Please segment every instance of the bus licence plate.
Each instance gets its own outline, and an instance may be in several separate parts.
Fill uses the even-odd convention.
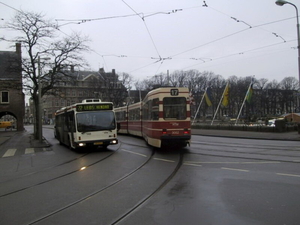
[[[95,142],[94,145],[102,145],[104,143],[102,142]]]

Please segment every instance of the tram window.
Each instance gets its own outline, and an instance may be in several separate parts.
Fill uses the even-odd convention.
[[[187,115],[186,110],[186,99],[183,97],[176,98],[172,97],[167,97],[163,99],[163,113],[164,119],[175,119],[182,120],[186,119]]]
[[[149,101],[147,102],[143,105],[143,118],[144,120],[148,120],[149,118]]]
[[[157,98],[155,99],[153,99],[152,103],[151,118],[153,120],[158,120],[159,118],[159,99]]]
[[[140,110],[138,107],[137,109],[133,109],[129,111],[129,120],[140,120]]]
[[[133,110],[129,110],[129,119],[130,121],[134,120],[134,111]]]
[[[135,109],[135,118],[136,120],[140,120],[140,108],[136,108],[138,109]]]
[[[125,111],[120,111],[122,112],[116,112],[116,118],[118,121],[122,121],[125,120]]]

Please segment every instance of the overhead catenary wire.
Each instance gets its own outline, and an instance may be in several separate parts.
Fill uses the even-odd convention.
[[[246,51],[238,52],[231,54],[215,58],[214,58],[209,61],[214,61],[222,59],[228,58],[239,55],[245,55],[243,54],[247,53],[263,49],[279,45],[281,45],[288,42],[297,41],[295,40],[297,39],[293,40],[277,43],[269,45],[263,46],[260,47],[247,50]],[[195,64],[182,68],[185,69],[197,66],[201,64],[203,64],[208,61],[204,61],[206,62],[200,62],[196,64]]]
[[[250,29],[251,28],[256,28],[274,23],[275,23],[295,18],[293,17],[266,23],[253,26],[243,21],[218,10],[207,5],[207,4],[204,0],[203,2],[203,6],[191,7],[189,8],[194,8],[207,7],[213,10],[226,16],[231,19],[235,20],[235,21],[244,23],[249,26],[248,27],[247,29],[244,29],[222,37],[214,40],[212,41],[189,49],[167,57],[169,59],[176,59],[174,57],[205,46],[224,39],[238,34],[242,32],[244,32]],[[120,16],[116,16],[100,18],[90,19],[85,19],[81,21],[86,22],[96,20],[115,18],[134,16],[137,16],[142,19],[153,44],[154,47],[160,59],[163,60],[163,59],[160,54],[152,36],[145,22],[145,18],[149,16],[153,16],[159,14],[169,14],[172,12],[182,11],[183,9],[168,11],[170,12],[157,12],[151,13],[148,15],[143,14],[145,13],[139,13],[136,11],[128,4],[123,0],[121,1],[128,6],[135,14],[126,15]],[[280,35],[276,34],[278,33],[267,31],[280,38],[285,42],[286,42],[284,38]],[[223,58],[229,57],[233,55],[237,54],[237,53],[233,54],[230,54],[230,55],[218,58],[218,59]],[[77,21],[75,20],[60,20],[63,21]],[[153,63],[149,64],[145,65],[147,66],[152,65]],[[210,59],[211,62],[214,59]],[[141,67],[139,68],[145,68],[143,67],[145,66]],[[238,53],[238,54],[242,54],[243,53]],[[154,62],[154,64],[156,63],[158,62]],[[242,52],[244,53],[245,51]]]
[[[184,59],[197,60],[201,60],[201,62],[184,68],[187,68],[192,67],[206,62],[209,61],[218,60],[230,57],[247,53],[252,51],[256,51],[262,49],[282,44],[284,42],[290,42],[294,40],[287,41],[280,36],[275,33],[273,33],[276,37],[280,37],[283,41],[283,42],[273,44],[264,46],[260,46],[260,47],[247,50],[231,54],[216,58],[210,58],[200,57],[196,58],[194,57],[190,58],[186,58]],[[161,58],[149,57],[149,58],[159,60],[154,62],[138,68],[131,71],[132,72],[152,65],[162,60],[166,60],[166,59],[170,60],[174,59],[174,60],[179,59],[181,58],[174,58],[177,56],[182,54],[205,46],[210,44],[235,35],[245,31],[249,31],[249,27],[244,29],[225,36],[219,38],[212,41],[190,49],[184,51],[165,58]],[[290,19],[291,19],[294,17],[285,19],[258,25],[252,26],[252,28],[260,27],[272,23],[284,21]],[[143,58],[148,58],[146,57],[140,56],[136,56],[136,57]],[[134,57],[132,56],[127,56],[130,57]],[[115,56],[117,55],[112,55]],[[203,60],[206,59],[208,60]]]
[[[16,11],[20,13],[24,13],[23,12],[5,3],[1,2],[0,3],[1,4]]]
[[[166,59],[173,60],[179,59],[178,56],[200,48],[224,39],[229,38],[242,32],[249,31],[250,27],[252,29],[262,27],[267,25],[284,21],[296,18],[292,17],[266,23],[257,25],[253,25],[238,18],[234,17],[223,12],[217,9],[213,8],[205,1],[203,1],[203,5],[187,8],[180,9],[176,9],[171,11],[161,11],[149,13],[143,13],[135,11],[133,7],[132,7],[123,0],[121,1],[128,6],[134,13],[126,15],[119,15],[115,16],[101,17],[89,19],[58,19],[55,21],[63,22],[67,22],[61,25],[57,25],[57,29],[62,33],[68,35],[59,28],[62,26],[73,23],[75,24],[79,24],[93,21],[131,17],[137,16],[142,19],[152,43],[158,56],[157,60],[139,68],[142,68],[159,63],[160,63],[160,69]],[[242,30],[232,33],[211,41],[183,51],[172,55],[168,57],[162,56],[151,33],[148,27],[145,19],[151,16],[156,16],[161,14],[165,14],[167,15],[171,13],[193,8],[201,8],[204,7],[209,8],[228,17],[229,19],[234,20],[234,19],[249,25],[246,29]],[[211,61],[223,59],[231,56],[244,54],[252,51],[256,51],[265,48],[273,46],[271,45],[268,45],[257,48],[253,48],[245,51],[238,51],[232,54],[227,54],[223,56],[216,58],[211,57],[208,61],[203,57],[187,57],[184,59],[193,60],[198,59],[199,63],[195,64],[197,65]],[[99,54],[103,59],[110,56],[124,58],[126,58],[122,56],[126,56],[128,58],[133,57],[154,59],[154,57],[140,56],[131,56],[125,53],[126,54],[115,54],[109,55]],[[282,39],[283,42],[291,42],[291,40],[287,40],[284,36],[272,31],[267,31],[276,37]],[[136,71],[137,69],[131,70]],[[0,2],[1,4],[5,3]]]
[[[153,38],[147,25],[145,21],[144,17],[140,16],[134,9],[123,0],[121,1],[125,4],[142,19],[143,23],[144,24],[148,34],[154,47],[156,51],[156,52],[161,59],[161,56],[155,43]]]

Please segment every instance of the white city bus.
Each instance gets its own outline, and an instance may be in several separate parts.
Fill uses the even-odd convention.
[[[117,127],[115,118],[115,114],[113,108],[113,103],[109,102],[103,102],[99,99],[89,99],[81,101],[83,103],[77,103],[67,107],[61,109],[56,111],[55,118],[55,136],[60,143],[68,146],[72,149],[76,149],[82,147],[93,147],[102,146],[105,148],[109,145],[113,145],[118,143],[117,134]]]

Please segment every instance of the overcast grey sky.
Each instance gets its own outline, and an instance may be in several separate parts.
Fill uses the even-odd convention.
[[[90,46],[94,51],[85,56],[90,65],[90,69],[95,71],[103,66],[107,72],[115,68],[117,73],[125,72],[130,74],[136,79],[145,79],[160,73],[172,72],[176,70],[189,70],[210,71],[227,78],[233,75],[243,77],[255,75],[257,79],[264,78],[280,81],[285,77],[292,76],[298,79],[296,13],[295,9],[292,5],[277,6],[274,0],[208,0],[204,1],[200,0],[48,0],[0,0],[0,24],[2,25],[13,17],[16,11],[8,6],[19,10],[36,12],[45,14],[46,18],[55,19],[60,27],[60,35],[69,34],[73,31],[79,31],[82,35],[86,35],[91,39]],[[7,43],[0,41],[0,51],[10,50]],[[0,34],[8,38],[13,34],[2,29]],[[300,1],[290,0],[295,4],[300,8]]]

